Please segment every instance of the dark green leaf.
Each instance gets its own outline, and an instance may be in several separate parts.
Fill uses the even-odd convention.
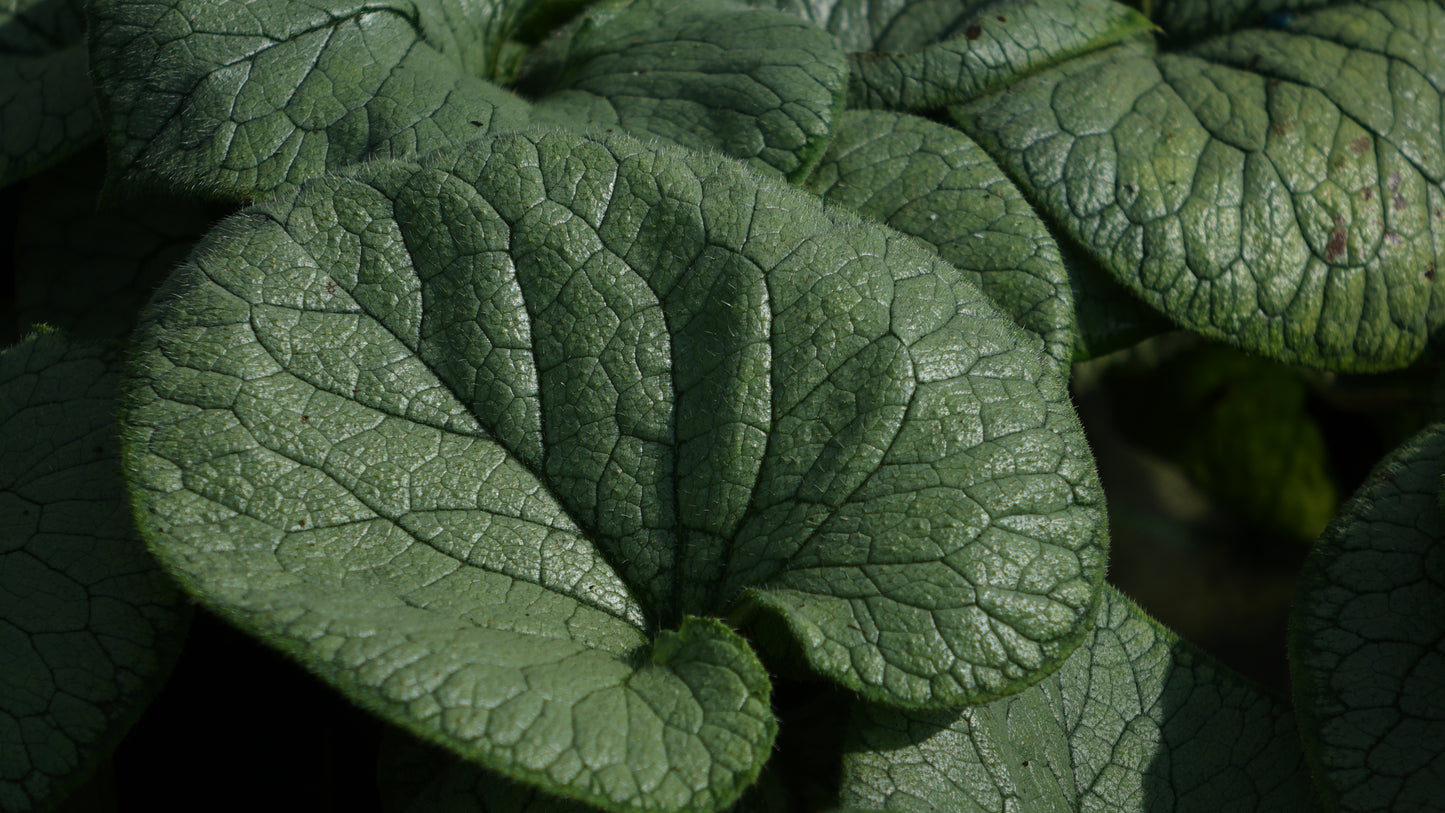
[[[1088,249],[1125,285],[1184,327],[1287,362],[1355,371],[1401,367],[1418,358],[1445,315],[1445,278],[1437,280],[1436,261],[1445,243],[1445,151],[1439,114],[1445,82],[1445,8],[1427,0],[1403,0],[1365,5],[1341,5],[1302,16],[1287,30],[1251,30],[1208,41],[1183,54],[1156,54],[1145,44],[1122,46],[1080,58],[953,111],[963,128],[988,149],[1046,214]]]
[[[1445,511],[1437,500],[1445,454],[1445,424],[1434,424],[1401,446],[1377,468],[1322,535],[1302,570],[1291,625],[1291,658],[1301,731],[1306,739],[1311,766],[1330,808],[1344,811],[1429,810],[1445,797],[1445,726],[1440,699],[1445,695]]]
[[[69,154],[94,136],[98,117],[87,66],[80,0],[10,0],[0,5],[0,187],[7,184]]]
[[[845,757],[843,803],[902,811],[1025,811],[1033,813],[1082,811],[1233,810],[1312,811],[1313,797],[1289,707],[1175,637],[1115,590],[1107,588],[1092,638],[1052,676],[1018,695],[955,712],[907,712],[865,704],[855,714],[849,754]]]
[[[0,460],[0,725],[0,809],[13,813],[54,806],[108,754],[158,689],[179,650],[186,614],[178,593],[147,554],[128,515],[112,413],[118,381],[111,351],[98,345],[77,344],[58,333],[45,330],[0,354],[0,431],[5,439]]]
[[[616,0],[594,7],[536,52],[519,85],[539,96],[536,119],[544,123],[616,125],[639,137],[653,136],[688,147],[716,150],[801,180],[821,155],[846,95],[848,68],[843,54],[828,35],[792,16],[719,0]]]
[[[883,112],[849,112],[840,120],[835,139],[806,187],[826,199],[926,241],[977,285],[1016,322],[1044,338],[1046,351],[1066,368],[1071,361],[1076,343],[1073,292],[1057,248],[1047,229],[1015,187],[980,148],[960,132],[915,116]]]
[[[91,52],[107,130],[112,178],[122,194],[135,185],[152,185],[237,199],[249,198],[358,161],[414,153],[526,122],[527,104],[489,81],[517,11],[516,3],[437,0],[367,2],[314,0],[97,0],[92,6]]]

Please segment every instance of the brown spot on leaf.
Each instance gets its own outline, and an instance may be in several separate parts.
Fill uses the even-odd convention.
[[[1367,134],[1356,138],[1349,143],[1348,148],[1357,156],[1362,155],[1368,149],[1371,144],[1371,139]]]
[[[1369,201],[1373,199],[1374,192],[1373,188],[1368,187],[1362,190],[1362,196],[1365,201]]]
[[[309,415],[302,414],[301,419],[302,424],[309,424]]]
[[[1292,122],[1284,119],[1280,119],[1272,124],[1271,131],[1275,136],[1282,136],[1286,134],[1292,126]]]
[[[1403,244],[1403,239],[1400,234],[1391,230],[1385,230],[1382,235],[1384,240],[1392,246],[1397,246]]]
[[[1006,17],[1002,15],[997,15],[996,18],[1000,23],[1003,23],[1007,21]]]
[[[1402,181],[1399,171],[1395,171],[1390,174],[1388,181],[1389,187],[1392,192],[1399,192]]]
[[[1325,251],[1324,259],[1328,262],[1335,262],[1344,256],[1346,248],[1347,232],[1343,226],[1337,225],[1332,230]]]
[[[1393,198],[1393,207],[1396,211],[1403,210],[1407,205],[1406,199],[1401,194],[1395,194]]]
[[[976,40],[981,36],[982,30],[980,25],[974,24],[976,25],[969,26],[965,31],[965,38],[971,41]]]
[[[1427,281],[1434,281],[1436,274],[1436,266],[1434,262],[1430,262],[1425,268],[1424,275]]]
[[[303,518],[298,521],[298,526],[301,528],[305,528],[308,524],[307,520]]]

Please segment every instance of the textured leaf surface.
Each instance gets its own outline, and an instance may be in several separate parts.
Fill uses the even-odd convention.
[[[756,4],[772,6],[807,19],[835,36],[853,58],[850,103],[859,106],[921,111],[964,101],[1050,65],[1150,29],[1147,19],[1133,9],[1112,0],[974,0],[755,0]]]
[[[1418,357],[1445,314],[1435,265],[1445,238],[1445,198],[1439,185],[1445,174],[1440,115],[1445,37],[1445,9],[1435,2],[1405,1],[1342,6],[1298,16],[1290,29],[1251,30],[1208,41],[1186,53],[1157,55],[1146,45],[1123,46],[1083,57],[953,111],[964,129],[995,155],[1027,194],[1125,284],[1182,326],[1284,361],[1344,370],[1375,370],[1403,366]]]
[[[828,35],[792,16],[719,0],[619,0],[594,7],[539,50],[519,83],[523,90],[542,95],[537,109],[538,120],[616,125],[639,137],[654,136],[688,147],[717,150],[795,179],[803,177],[822,153],[846,94],[848,70],[844,55]]]
[[[174,658],[185,626],[181,597],[146,552],[126,509],[113,417],[117,378],[109,351],[97,346],[75,344],[59,333],[35,334],[0,355],[0,427],[4,440],[0,463],[0,724],[0,810],[19,812],[57,804],[113,747],[157,689]]]
[[[1012,811],[1299,810],[1313,810],[1313,796],[1289,707],[1175,637],[1111,587],[1105,588],[1094,634],[1055,674],[1020,694],[958,712],[906,712],[864,703],[856,712],[844,770],[843,803],[897,811]]]
[[[97,208],[105,166],[102,150],[91,148],[36,177],[22,198],[15,240],[16,301],[22,326],[45,323],[81,336],[119,340],[133,328],[140,311],[158,283],[185,258],[195,240],[225,212],[192,200],[148,199],[143,205]]]
[[[557,132],[481,139],[416,163],[379,163],[253,210],[226,225],[165,290],[142,336],[124,418],[144,532],[168,565],[207,603],[297,656],[370,707],[499,771],[600,803],[658,808],[724,805],[752,778],[772,747],[766,676],[739,637],[693,620],[712,636],[695,646],[658,631],[691,616],[722,615],[741,595],[784,618],[818,671],[880,700],[917,706],[965,702],[1037,681],[1069,653],[1089,627],[1104,556],[1104,516],[1092,460],[1055,369],[1042,359],[1041,343],[1000,314],[961,274],[913,240],[855,218],[721,156]],[[614,772],[634,783],[613,791]]]
[[[1445,425],[1435,424],[1411,439],[1388,457],[1344,507],[1314,547],[1302,571],[1291,621],[1291,658],[1300,725],[1314,772],[1332,809],[1350,811],[1426,810],[1437,806],[1445,791],[1445,726],[1440,699],[1445,693],[1445,511],[1438,502],[1445,451]]]
[[[1016,322],[1044,338],[1046,351],[1065,366],[1071,361],[1076,340],[1072,289],[1058,250],[1047,229],[1015,187],[979,147],[959,131],[916,117],[891,112],[849,112],[840,120],[835,139],[806,187],[831,203],[842,205],[933,245],[943,258],[961,270]]]
[[[0,0],[0,187],[70,153],[94,136],[98,117],[87,66],[81,3],[77,0]]]
[[[509,5],[439,0],[364,2],[357,0],[163,0],[98,0],[91,9],[91,52],[106,121],[113,176],[122,183],[160,185],[243,200],[358,161],[415,153],[526,121],[526,103],[486,80],[511,16]]]

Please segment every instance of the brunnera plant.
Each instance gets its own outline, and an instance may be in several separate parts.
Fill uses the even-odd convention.
[[[1072,365],[1174,326],[1273,360],[1344,373],[1428,365],[1445,310],[1435,272],[1445,241],[1445,146],[1441,136],[1445,7],[1432,0],[1350,3],[886,2],[315,0],[31,0],[0,10],[0,179],[30,181],[17,243],[17,310],[32,334],[0,356],[1,542],[0,808],[52,808],[115,745],[160,685],[181,644],[187,596],[298,663],[405,734],[388,748],[395,808],[493,811],[1427,809],[1445,790],[1437,696],[1445,683],[1440,424],[1430,425],[1388,457],[1321,535],[1300,578],[1291,630],[1292,697],[1288,703],[1216,663],[1105,583],[1109,522],[1093,456],[1068,394]],[[801,684],[844,698],[841,743],[781,733]],[[801,742],[823,754],[809,762],[782,752]]]

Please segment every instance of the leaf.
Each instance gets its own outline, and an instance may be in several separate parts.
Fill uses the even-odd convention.
[[[1194,39],[1225,33],[1243,27],[1257,25],[1280,28],[1288,27],[1299,11],[1330,4],[1331,0],[1145,0],[1145,5],[1151,18],[1163,27],[1166,33],[1175,41]]]
[[[42,331],[0,354],[0,428],[5,439],[0,467],[0,661],[0,809],[17,812],[54,806],[108,754],[159,688],[177,656],[187,617],[179,595],[147,554],[126,512],[112,415],[117,379],[111,354],[101,346],[75,343],[55,331]]]
[[[880,3],[857,0],[754,0],[800,16],[834,35],[853,58],[849,97],[852,106],[920,111],[965,101],[1048,66],[1151,29],[1147,19],[1129,7],[1111,0],[893,0]]]
[[[108,339],[121,339],[133,328],[141,308],[164,276],[186,256],[195,240],[226,211],[187,199],[148,199],[144,205],[97,209],[105,158],[99,149],[90,149],[39,176],[24,190],[16,232],[16,296],[21,326],[46,323],[77,335]]]
[[[1183,327],[1283,361],[1347,371],[1381,370],[1405,365],[1418,358],[1445,315],[1435,265],[1445,241],[1444,154],[1439,118],[1440,54],[1445,52],[1445,9],[1433,2],[1408,1],[1338,6],[1299,17],[1289,30],[1251,30],[1208,41],[1185,53],[1156,54],[1145,45],[1122,46],[1083,57],[952,111],[962,127],[994,155],[1036,205],[1099,259],[1125,285]]]
[[[128,192],[141,185],[244,200],[362,160],[405,155],[456,142],[493,129],[519,126],[527,120],[527,104],[484,78],[491,75],[517,8],[504,2],[308,0],[98,0],[92,6],[92,57],[106,123],[113,184]]]
[[[537,120],[567,125],[580,118],[597,125],[616,124],[636,136],[656,136],[681,146],[717,150],[800,181],[825,149],[833,122],[842,109],[847,85],[847,62],[828,35],[791,16],[717,0],[616,0],[593,7],[534,53],[519,82],[519,88],[538,96]]]
[[[932,245],[1018,323],[1044,338],[1045,350],[1063,366],[1065,380],[1076,342],[1073,292],[1058,249],[1045,226],[1007,178],[978,146],[958,131],[920,118],[896,113],[850,111],[840,120],[834,141],[806,187],[829,202],[849,208]]]
[[[1445,424],[1433,424],[1388,455],[1341,510],[1314,547],[1301,572],[1291,619],[1290,654],[1298,717],[1310,764],[1330,809],[1346,811],[1427,809],[1438,804],[1445,787],[1445,728],[1439,704],[1445,684],[1445,514],[1437,500],[1445,451]]]
[[[1115,589],[1106,586],[1094,634],[1055,674],[1018,695],[953,712],[913,712],[859,704],[844,765],[843,804],[900,811],[948,811],[1207,810],[1313,810],[1313,797],[1289,707],[1255,685],[1228,671],[1151,619]]]
[[[1017,328],[956,271],[910,239],[868,224],[726,158],[631,140],[552,131],[483,138],[414,162],[374,163],[228,220],[163,290],[139,337],[122,419],[143,533],[165,563],[205,603],[309,665],[367,707],[488,767],[556,792],[617,808],[723,807],[755,777],[773,742],[766,676],[743,640],[705,616],[775,613],[796,633],[814,669],[885,702],[940,706],[1003,693],[1039,679],[1068,655],[1090,622],[1104,558],[1104,517],[1093,463],[1056,371],[1042,361],[1039,341]]]
[[[0,7],[0,188],[74,151],[94,136],[99,119],[87,70],[81,3],[76,0],[9,0]]]

